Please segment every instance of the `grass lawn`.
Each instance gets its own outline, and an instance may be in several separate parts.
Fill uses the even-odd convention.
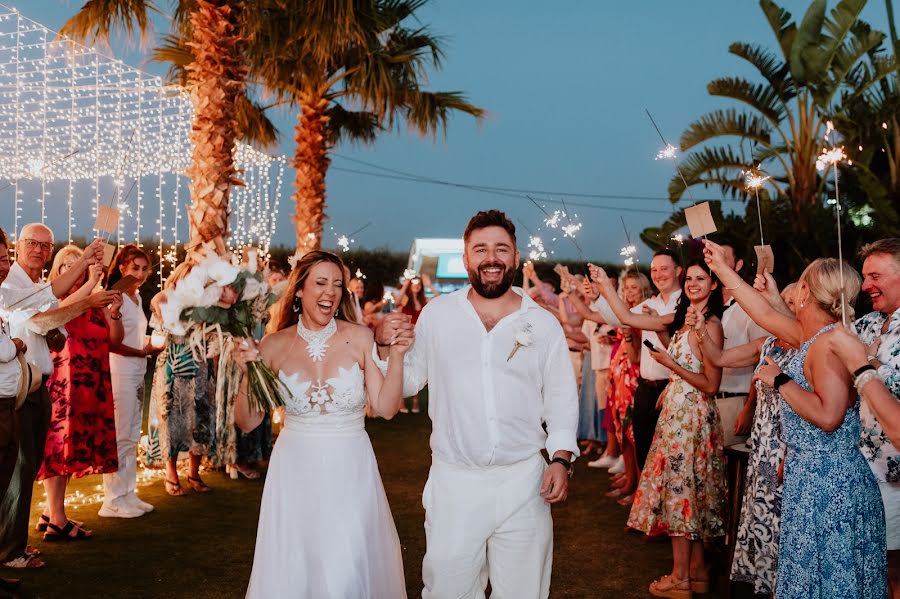
[[[160,598],[222,599],[243,597],[250,574],[263,481],[229,480],[224,474],[210,472],[203,475],[214,491],[203,496],[190,492],[186,498],[168,497],[159,481],[139,489],[140,496],[156,506],[154,513],[133,520],[105,519],[97,517],[98,505],[73,508],[69,517],[83,521],[97,536],[85,542],[45,543],[35,531],[30,542],[43,551],[48,567],[20,574],[28,586],[22,597],[123,599]],[[670,547],[667,540],[649,541],[642,535],[623,531],[628,511],[602,495],[610,488],[605,472],[586,468],[586,460],[578,460],[568,503],[554,509],[555,537],[552,598],[648,597],[647,584],[670,568]],[[398,415],[393,421],[371,421],[367,423],[401,540],[409,595],[417,598],[421,591],[421,563],[425,547],[421,494],[431,461],[427,444],[431,425],[426,415]],[[72,483],[71,489],[93,494],[100,477],[89,477]],[[13,572],[3,569],[0,575],[10,576]]]

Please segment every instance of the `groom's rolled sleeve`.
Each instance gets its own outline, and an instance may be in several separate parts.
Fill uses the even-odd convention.
[[[420,319],[415,329],[416,338],[413,345],[404,356],[403,381],[403,397],[413,397],[427,385],[427,360],[426,351],[427,343],[425,339],[427,328]],[[377,350],[377,346],[373,346],[373,360],[384,376],[386,376],[389,360],[381,360]]]
[[[558,451],[570,451],[574,460],[579,454],[576,433],[578,421],[578,399],[577,388],[567,345],[561,326],[553,335],[543,373],[543,385],[542,389],[544,412],[544,420],[547,426],[546,450],[551,458]]]

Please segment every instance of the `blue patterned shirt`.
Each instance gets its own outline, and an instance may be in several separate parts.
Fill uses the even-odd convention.
[[[887,387],[895,397],[900,398],[900,308],[890,315],[880,312],[873,312],[857,320],[854,325],[861,341],[868,346],[880,336],[881,341],[876,354],[877,360],[881,363],[879,374]],[[860,411],[861,425],[860,448],[879,482],[900,482],[900,451],[891,443],[866,402],[862,402]],[[881,333],[882,327],[889,317],[890,321],[886,333]]]

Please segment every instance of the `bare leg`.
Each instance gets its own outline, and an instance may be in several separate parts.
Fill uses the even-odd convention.
[[[691,541],[690,565],[689,572],[691,580],[700,581],[709,581],[709,574],[705,560],[704,551],[704,545],[702,541]]]
[[[672,577],[680,581],[688,580],[690,575],[690,571],[692,551],[692,543],[688,538],[672,536],[671,538],[673,553],[673,564]]]
[[[67,482],[67,477],[63,476],[54,476],[44,480],[44,486],[47,497],[47,502],[51,523],[59,527],[65,526],[68,522],[65,511],[65,497]]]

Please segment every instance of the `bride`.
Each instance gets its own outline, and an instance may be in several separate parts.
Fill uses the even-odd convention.
[[[406,597],[400,544],[369,439],[363,427],[366,406],[372,415],[391,419],[398,411],[402,402],[403,355],[412,343],[412,337],[397,340],[391,349],[391,363],[384,378],[372,359],[374,336],[368,328],[354,324],[353,300],[347,291],[342,260],[332,253],[317,251],[305,254],[296,264],[269,330],[275,331],[262,339],[258,349],[245,344],[235,354],[236,361],[246,373],[246,362],[261,357],[278,375],[285,387],[286,419],[271,456],[262,500],[254,560],[247,598],[297,597],[315,599],[338,598],[394,599]],[[246,377],[235,402],[235,421],[245,432],[256,428],[264,416],[248,407]]]

